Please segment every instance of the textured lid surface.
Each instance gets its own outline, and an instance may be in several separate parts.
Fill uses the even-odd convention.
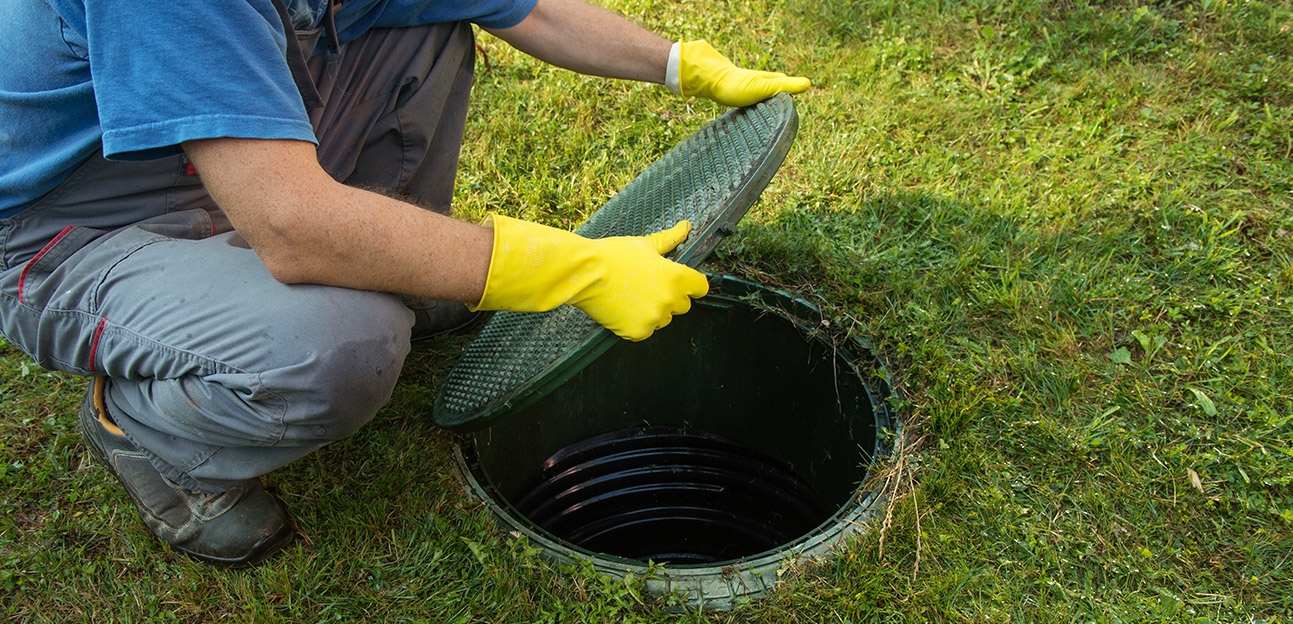
[[[784,159],[797,131],[797,117],[791,96],[781,94],[753,106],[731,110],[676,146],[619,192],[575,231],[586,238],[647,235],[688,219],[694,227],[690,236],[668,257],[693,267],[698,266],[724,237],[734,232],[734,227],[765,188]],[[542,398],[608,349],[618,338],[575,307],[565,305],[546,313],[496,312],[469,344],[445,381],[434,406],[433,417],[438,425],[459,430],[477,430]]]

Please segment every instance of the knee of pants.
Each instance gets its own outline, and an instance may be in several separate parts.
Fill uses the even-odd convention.
[[[295,299],[280,305],[292,312],[276,311],[267,315],[274,348],[278,352],[268,370],[262,371],[260,380],[285,399],[281,445],[307,445],[332,442],[349,436],[371,420],[389,401],[410,347],[410,332],[414,315],[393,295],[338,288],[310,286],[292,289]]]
[[[283,445],[326,443],[348,437],[373,418],[389,401],[409,349],[408,322],[397,324],[377,322],[368,314],[353,327],[321,334],[320,344],[299,362],[262,375],[262,380],[285,400]],[[411,314],[396,302],[391,307],[393,313],[411,319]]]

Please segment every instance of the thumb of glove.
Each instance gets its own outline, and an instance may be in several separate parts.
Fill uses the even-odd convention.
[[[671,251],[684,241],[689,235],[692,227],[689,221],[683,220],[668,229],[656,232],[651,234],[646,237],[658,254],[663,255]]]

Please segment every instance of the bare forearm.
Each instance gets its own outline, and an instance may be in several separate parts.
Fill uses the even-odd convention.
[[[219,139],[185,144],[210,192],[277,279],[287,283],[311,283],[476,302],[483,292],[492,246],[492,233],[485,228],[465,223],[380,195],[338,184],[316,166],[312,144],[298,142]]]
[[[487,229],[455,220],[378,194],[338,185],[337,194],[329,198],[316,198],[316,211],[304,233],[289,236],[280,248],[293,250],[294,256],[279,264],[284,282],[313,283],[424,296],[475,303],[483,293],[492,245],[492,233]]]
[[[523,52],[549,63],[584,74],[641,81],[660,84],[664,82],[671,41],[644,29],[618,14],[580,0],[540,0],[531,14],[517,26],[489,31]]]

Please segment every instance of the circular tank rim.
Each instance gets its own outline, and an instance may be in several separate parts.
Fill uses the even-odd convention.
[[[743,599],[756,598],[777,584],[783,566],[801,561],[820,561],[845,539],[869,531],[868,523],[887,500],[880,489],[867,487],[874,482],[875,468],[891,456],[894,448],[902,448],[902,423],[885,401],[898,395],[887,380],[889,369],[872,351],[869,342],[859,337],[850,337],[838,344],[819,334],[823,317],[820,309],[801,297],[727,275],[709,276],[717,292],[697,302],[720,300],[723,306],[735,304],[757,307],[783,318],[804,334],[804,340],[827,341],[859,377],[871,402],[876,434],[865,477],[841,507],[808,533],[779,547],[733,560],[702,564],[651,564],[586,549],[551,535],[525,518],[489,481],[473,450],[476,433],[463,434],[455,448],[455,466],[466,482],[468,491],[487,505],[493,515],[511,534],[522,535],[539,549],[543,557],[560,565],[588,561],[597,572],[616,578],[632,575],[642,580],[647,590],[659,596],[681,590],[690,605],[719,609],[730,609]],[[862,360],[881,372],[881,378],[866,378],[857,367]],[[752,305],[754,297],[761,305]]]

